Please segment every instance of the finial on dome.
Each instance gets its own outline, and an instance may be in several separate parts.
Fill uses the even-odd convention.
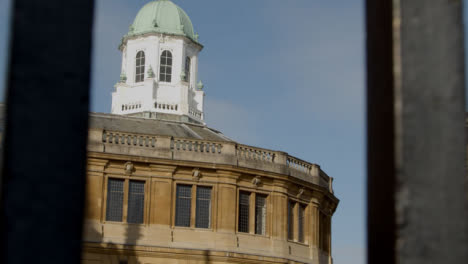
[[[199,82],[197,83],[197,87],[200,91],[201,90],[204,88],[204,85],[200,79]]]
[[[127,78],[125,73],[123,71],[120,76],[120,82],[126,82]]]
[[[195,41],[198,41],[199,37],[199,35],[197,32],[194,37],[195,37]]]

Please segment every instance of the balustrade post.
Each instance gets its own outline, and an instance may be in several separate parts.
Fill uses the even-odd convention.
[[[104,134],[102,133],[105,132],[101,129],[89,129],[88,138],[88,142],[87,147],[88,151],[95,151],[102,152],[104,151],[103,138]]]
[[[274,156],[272,160],[273,163],[287,166],[287,162],[288,154],[286,152],[282,152],[276,151],[278,152],[274,152]]]
[[[320,166],[315,164],[314,164],[313,163],[310,171],[311,176],[316,177],[320,177]]]
[[[165,150],[170,151],[171,145],[171,137],[156,137],[156,143],[155,145],[157,149],[163,151]]]

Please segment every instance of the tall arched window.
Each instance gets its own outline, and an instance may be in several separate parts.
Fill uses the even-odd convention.
[[[190,82],[190,75],[191,61],[190,57],[186,57],[185,64],[185,80],[186,82]]]
[[[145,67],[145,55],[143,51],[139,51],[136,56],[136,67],[135,82],[142,82],[144,81]]]
[[[171,52],[166,50],[167,51],[163,51],[160,61],[160,76],[159,80],[162,82],[171,82],[172,68],[172,56]]]

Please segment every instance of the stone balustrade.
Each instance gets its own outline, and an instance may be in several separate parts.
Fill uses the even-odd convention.
[[[158,111],[169,113],[173,113],[178,112],[179,107],[178,104],[174,103],[160,102],[155,102],[154,104],[154,108],[160,110]]]
[[[96,151],[117,154],[126,154],[139,156],[189,161],[231,165],[261,170],[274,173],[289,175],[324,187],[331,190],[331,182],[330,177],[323,172],[318,165],[310,163],[292,156],[284,152],[265,149],[239,144],[228,141],[223,142],[185,138],[177,138],[164,136],[127,133],[94,129],[90,129],[88,144],[88,151]]]
[[[274,159],[275,155],[274,151],[258,148],[245,145],[237,145],[237,157],[240,158],[249,159],[267,162],[274,162]]]
[[[176,138],[172,140],[172,144],[171,148],[175,151],[190,151],[204,153],[221,154],[222,144],[220,143],[207,141],[188,139],[182,139]]]
[[[194,108],[190,107],[189,109],[189,113],[191,117],[192,116],[196,118],[201,120],[202,118],[203,113],[200,111]]]
[[[122,104],[121,107],[121,111],[122,113],[127,112],[131,112],[140,111],[138,110],[142,108],[142,105],[139,101],[138,103],[134,103]]]
[[[121,145],[135,146],[144,147],[155,148],[156,144],[156,136],[141,135],[133,134],[118,132],[107,131],[103,131],[102,136],[102,142],[110,144]]]

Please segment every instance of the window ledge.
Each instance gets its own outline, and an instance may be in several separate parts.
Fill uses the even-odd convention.
[[[176,229],[181,230],[186,230],[197,231],[214,232],[214,229],[212,228],[202,228],[190,227],[174,226],[170,229],[178,230]]]
[[[310,245],[304,242],[301,242],[288,239],[287,241],[290,243],[299,245],[304,246],[310,247],[308,246]]]
[[[106,221],[108,220],[102,222],[102,224],[104,224],[118,225],[127,226],[134,226],[145,227],[148,226],[144,223],[139,224],[135,223],[131,223],[115,221]]]
[[[242,235],[256,237],[266,238],[270,238],[270,236],[265,234],[265,235],[251,233],[239,232],[237,230],[236,235]]]

